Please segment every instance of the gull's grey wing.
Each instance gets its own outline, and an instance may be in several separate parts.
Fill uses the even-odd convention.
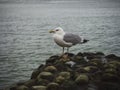
[[[77,35],[69,33],[66,33],[64,36],[63,40],[67,42],[72,43],[74,45],[80,43],[81,43],[81,38]]]

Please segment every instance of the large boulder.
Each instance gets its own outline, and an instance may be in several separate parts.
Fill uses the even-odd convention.
[[[45,90],[59,90],[59,86],[60,87],[58,83],[52,82],[53,83],[49,83],[47,86],[47,89]]]
[[[42,72],[38,75],[37,80],[42,79],[46,79],[50,81],[53,80],[54,76],[51,72]]]
[[[46,90],[46,86],[33,86],[32,88],[35,90]]]
[[[30,89],[26,86],[22,85],[22,86],[17,87],[17,90],[28,90]]]
[[[57,68],[54,66],[46,66],[48,67],[44,68],[44,71],[48,72],[52,72],[53,73],[57,72]]]
[[[76,83],[80,85],[87,84],[88,84],[89,80],[89,77],[85,74],[80,74],[75,80]]]

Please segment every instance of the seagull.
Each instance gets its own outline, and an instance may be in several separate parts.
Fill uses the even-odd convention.
[[[60,27],[58,27],[54,29],[49,31],[49,33],[53,33],[53,38],[56,44],[62,47],[63,49],[62,53],[64,53],[64,48],[67,47],[67,52],[69,52],[69,48],[77,44],[82,44],[88,42],[89,40],[81,38],[80,36],[70,33],[63,32],[65,31]]]

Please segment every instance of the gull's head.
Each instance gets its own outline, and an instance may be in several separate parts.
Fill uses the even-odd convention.
[[[61,35],[65,34],[64,30],[60,27],[58,27],[54,29],[49,31],[51,33]]]

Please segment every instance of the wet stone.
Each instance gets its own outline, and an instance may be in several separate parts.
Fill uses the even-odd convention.
[[[89,80],[88,76],[85,74],[80,74],[75,80],[76,83],[80,85],[83,84],[88,84]]]
[[[70,79],[70,72],[61,72],[58,74],[66,79]]]
[[[37,79],[39,80],[40,79],[46,79],[51,81],[52,79],[53,81],[54,75],[50,72],[42,72],[38,75]]]
[[[65,78],[61,76],[57,76],[55,79],[55,83],[56,82],[60,84],[63,83],[66,79]]]
[[[31,87],[34,89],[32,90],[46,90],[46,86],[42,86],[38,85],[40,86],[35,86]]]
[[[57,72],[57,68],[54,66],[48,66],[43,70],[47,72],[53,72],[51,73]]]
[[[50,81],[46,79],[41,79],[41,78],[37,80],[36,85],[41,85],[46,86],[49,82],[50,84]]]
[[[28,90],[30,89],[26,86],[22,85],[22,86],[17,87],[17,90]]]
[[[120,77],[115,74],[109,73],[104,73],[101,78],[102,81],[113,82],[120,82]]]
[[[47,89],[45,90],[58,90],[60,86],[59,85],[58,83],[52,82],[53,83],[49,83],[47,86]]]
[[[55,56],[52,56],[48,59],[46,60],[46,64],[54,64],[58,59],[59,61],[59,56],[57,55],[53,55]]]
[[[25,86],[30,87],[36,84],[36,80],[35,79],[31,79],[29,80],[24,83]]]
[[[40,70],[34,70],[31,76],[31,79],[36,79],[40,72]]]
[[[103,82],[98,85],[98,90],[120,90],[120,84],[112,82]]]

